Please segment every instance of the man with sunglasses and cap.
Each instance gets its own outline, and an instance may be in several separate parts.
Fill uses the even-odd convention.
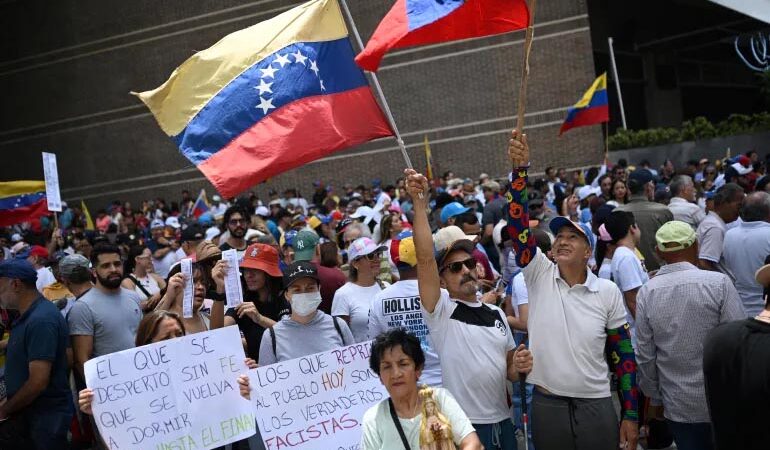
[[[516,347],[504,313],[497,306],[481,303],[477,297],[478,283],[477,264],[472,255],[475,236],[466,236],[456,227],[448,227],[441,230],[432,238],[426,212],[429,188],[427,179],[411,169],[406,169],[407,189],[414,203],[414,240],[416,251],[418,286],[421,302],[421,312],[428,326],[432,342],[441,362],[443,384],[454,396],[467,414],[487,450],[509,450],[518,448],[508,403],[508,380],[518,380],[519,372],[528,373],[532,367],[532,355],[524,346]],[[452,229],[459,231],[459,236]]]
[[[589,450],[636,449],[638,436],[636,365],[621,292],[613,282],[596,277],[587,266],[592,253],[591,239],[581,225],[562,216],[550,220],[549,227],[555,238],[552,249],[555,264],[538,249],[529,227],[527,178],[528,180],[529,150],[526,137],[513,130],[508,150],[513,169],[507,194],[508,206],[505,210],[518,266],[522,268],[529,297],[529,314],[528,321],[529,343],[535,360],[527,381],[535,385],[533,401],[533,441],[538,450]],[[621,405],[621,422],[619,426],[610,390],[608,366],[614,369],[619,381]]]

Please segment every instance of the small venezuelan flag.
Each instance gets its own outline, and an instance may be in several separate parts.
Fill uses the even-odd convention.
[[[607,78],[605,72],[597,78],[579,101],[572,107],[568,109],[567,116],[560,129],[559,135],[572,128],[602,123],[609,121],[609,113],[607,91]]]
[[[203,214],[209,211],[209,204],[207,198],[206,193],[204,189],[202,189],[192,208],[191,213],[192,217],[199,218]]]
[[[8,226],[33,220],[49,214],[47,207],[45,181],[11,181],[9,182],[0,182],[0,226]]]
[[[271,177],[339,150],[381,137],[391,136],[392,132],[370,89],[363,72],[356,66],[347,28],[336,0],[312,0],[266,21],[228,35],[211,47],[194,55],[175,70],[164,84],[153,90],[137,94],[152,112],[163,131],[175,140],[182,154],[198,167],[224,197],[232,197]]]

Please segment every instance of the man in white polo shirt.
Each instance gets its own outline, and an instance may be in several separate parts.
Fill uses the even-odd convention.
[[[636,367],[622,296],[616,285],[610,281],[598,278],[586,267],[592,252],[591,241],[581,226],[565,217],[554,218],[548,225],[555,237],[552,249],[555,265],[539,250],[529,229],[527,179],[529,152],[525,135],[521,139],[515,130],[509,144],[509,154],[513,167],[507,198],[508,231],[512,238],[518,266],[522,268],[529,295],[528,329],[531,349],[535,360],[528,381],[536,386],[533,398],[533,439],[537,450],[610,450],[619,448],[636,449],[638,434]],[[621,422],[619,428],[610,390],[608,365],[614,369],[618,377],[621,402]]]
[[[421,309],[430,332],[432,342],[440,360],[444,387],[452,393],[471,421],[486,450],[516,450],[517,444],[508,403],[507,380],[519,380],[519,372],[526,373],[531,370],[532,354],[523,346],[516,348],[504,313],[498,307],[482,303],[477,299],[478,279],[475,260],[472,255],[475,245],[472,236],[467,236],[456,226],[443,227],[432,240],[426,211],[429,191],[427,178],[408,168],[405,172],[407,179],[407,189],[414,203],[414,240],[417,257],[418,287],[421,300]]]

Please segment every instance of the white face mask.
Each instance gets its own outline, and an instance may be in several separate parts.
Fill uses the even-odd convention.
[[[307,316],[315,312],[322,301],[320,291],[305,293],[296,293],[291,296],[291,303],[292,311],[301,316]]]

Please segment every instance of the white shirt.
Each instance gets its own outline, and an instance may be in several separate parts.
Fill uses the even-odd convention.
[[[696,204],[695,203],[691,203],[685,199],[680,197],[672,197],[668,206],[672,212],[675,220],[681,221],[689,224],[694,229],[696,229],[700,223],[706,216],[705,211]]]
[[[362,342],[367,340],[368,330],[368,320],[370,305],[374,298],[382,289],[376,281],[372,286],[366,287],[362,287],[352,282],[348,282],[335,292],[333,299],[331,311],[331,316],[348,316],[350,328],[354,338],[355,342]],[[386,286],[389,284],[383,282]]]
[[[519,305],[528,304],[528,293],[523,273],[521,271],[513,277],[512,283],[511,304],[515,312],[516,317],[519,317]]]
[[[364,415],[362,423],[362,431],[361,450],[403,450],[404,446],[391,416],[388,401],[384,400],[370,408]],[[475,431],[469,420],[458,403],[446,389],[434,388],[433,398],[437,401],[439,409],[451,425],[453,441],[458,445],[466,436]],[[398,418],[411,449],[416,450],[420,449],[419,437],[422,413],[411,419]]]
[[[421,309],[433,339],[433,343],[441,361],[443,383],[463,407],[472,423],[483,424],[497,423],[511,417],[511,412],[507,402],[509,397],[507,375],[507,352],[515,349],[515,343],[504,313],[498,307],[478,302],[473,303],[451,299],[446,291],[442,291],[436,307],[432,313],[427,312],[421,303]]]
[[[43,267],[37,270],[37,275],[36,286],[38,291],[42,292],[43,288],[57,282],[54,276],[49,267]]]
[[[528,327],[530,347],[534,360],[533,369],[528,378],[528,382],[541,386],[556,395],[587,398],[604,398],[610,396],[609,372],[604,350],[607,336],[606,330],[619,328],[626,322],[622,296],[616,285],[609,281],[600,279],[588,270],[586,282],[571,287],[561,278],[557,265],[548,260],[539,249],[528,266],[522,269],[529,294],[529,308]]]
[[[178,260],[177,255],[175,251],[170,251],[161,259],[152,258],[153,265],[155,272],[163,278],[166,279],[171,268]]]
[[[425,355],[425,363],[419,383],[434,386],[442,386],[441,368],[438,356],[432,344],[432,338],[420,307],[420,299],[417,280],[401,280],[378,292],[375,296],[370,306],[368,322],[368,339],[373,339],[383,332],[397,328],[403,328],[417,337],[420,341],[422,350]]]
[[[602,264],[599,269],[597,276],[600,278],[608,280],[612,280],[612,272],[611,270],[612,258],[605,258],[602,262]]]
[[[611,269],[612,275],[612,279],[623,293],[639,288],[649,281],[649,277],[644,267],[642,262],[633,251],[626,247],[622,246],[618,246],[613,255]],[[629,324],[632,341],[632,345],[636,348],[636,328],[635,321],[629,310],[626,307],[626,320]]]

